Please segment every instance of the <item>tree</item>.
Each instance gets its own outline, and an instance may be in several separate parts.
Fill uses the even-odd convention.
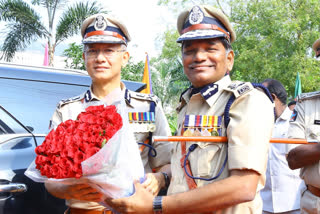
[[[66,67],[69,68],[75,69],[86,70],[85,65],[83,58],[83,45],[77,45],[76,43],[73,43],[69,44],[69,46],[70,47],[64,50],[63,55],[67,57],[67,59],[65,59]]]
[[[142,82],[143,75],[144,69],[144,64],[146,64],[142,61],[137,62],[133,62],[133,59],[130,57],[128,62],[126,66],[122,68],[121,75],[122,79],[127,80],[133,81]]]
[[[297,72],[299,72],[301,77],[303,92],[319,90],[320,70],[320,63],[313,58],[314,54],[311,49],[313,42],[319,38],[320,21],[320,2],[317,0],[269,0],[249,1],[233,0],[231,4],[232,10],[230,16],[237,34],[237,39],[233,45],[233,48],[236,54],[235,60],[235,64],[232,75],[239,79],[254,82],[260,82],[266,78],[272,78],[277,79],[285,85],[291,97],[293,97]]]
[[[85,2],[79,2],[67,8],[62,15],[58,23],[54,33],[54,23],[57,10],[62,9],[65,5],[66,1],[60,0],[33,0],[31,5],[39,5],[46,8],[48,16],[48,26],[42,23],[40,15],[27,3],[21,0],[0,0],[0,21],[7,21],[6,26],[9,31],[1,48],[3,52],[2,58],[8,61],[12,59],[16,51],[26,48],[31,42],[41,38],[48,40],[49,58],[49,65],[53,67],[54,54],[56,46],[61,42],[79,32],[79,30],[84,19],[91,15],[102,11],[102,8],[94,1],[93,3]]]

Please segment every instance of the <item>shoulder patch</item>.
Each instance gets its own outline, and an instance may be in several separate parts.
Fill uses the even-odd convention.
[[[136,99],[140,100],[151,101],[155,102],[156,105],[159,101],[159,98],[155,95],[151,94],[147,94],[136,92],[135,92],[128,90],[127,93],[129,94],[125,95],[129,97],[132,99]]]
[[[228,91],[234,94],[235,98],[237,98],[245,94],[253,89],[254,89],[253,85],[249,82],[233,81],[228,87],[224,88],[224,90]]]
[[[298,96],[297,99],[298,102],[305,100],[313,99],[318,98],[320,97],[320,91],[314,91],[316,92],[303,93]]]
[[[84,94],[70,98],[62,100],[57,104],[57,108],[59,109],[63,106],[69,103],[75,102],[78,101],[82,101],[80,100],[84,99]]]
[[[294,109],[290,118],[289,122],[293,122],[296,121],[297,115],[298,117],[298,112]]]

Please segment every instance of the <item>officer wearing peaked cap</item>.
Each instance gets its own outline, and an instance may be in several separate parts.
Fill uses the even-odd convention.
[[[181,37],[176,41],[182,45],[182,57],[184,72],[193,85],[182,94],[178,111],[178,123],[179,133],[184,136],[227,136],[229,141],[224,143],[190,142],[180,142],[175,145],[171,161],[172,177],[167,196],[152,196],[142,189],[139,184],[136,184],[136,194],[129,198],[107,201],[111,205],[120,207],[117,211],[124,213],[204,213],[227,214],[262,214],[262,202],[259,192],[264,187],[269,143],[274,122],[274,105],[272,99],[264,93],[264,88],[256,88],[257,84],[236,81],[232,82],[228,74],[233,67],[234,53],[231,47],[231,43],[236,40],[236,36],[226,16],[219,10],[210,6],[195,6],[179,15],[177,27]]]
[[[318,142],[318,144],[308,145],[301,145],[291,150],[286,158],[291,169],[296,169],[301,168],[300,172],[300,176],[304,181],[307,187],[305,191],[302,192],[300,203],[301,214],[316,214],[320,213],[320,143],[319,145],[320,137],[320,91],[300,94],[297,98],[297,102],[292,116],[291,117],[288,133],[288,138],[294,138],[312,140]],[[314,42],[312,47],[315,52],[315,56],[319,59],[320,55],[320,38]]]
[[[84,20],[81,29],[84,47],[83,56],[87,71],[92,80],[92,85],[87,91],[80,95],[60,102],[52,117],[51,124],[51,128],[56,128],[60,123],[70,119],[76,119],[78,114],[87,107],[101,101],[112,92],[125,99],[127,106],[129,121],[133,128],[137,143],[143,143],[140,147],[142,161],[144,165],[147,180],[142,185],[152,194],[157,195],[160,189],[168,187],[170,174],[170,156],[172,147],[171,143],[152,143],[150,139],[153,133],[155,135],[166,136],[170,135],[170,130],[159,100],[156,96],[137,93],[126,89],[124,84],[120,81],[121,73],[121,67],[127,63],[129,58],[129,52],[125,49],[130,40],[130,36],[127,29],[124,24],[117,19],[108,15],[102,14],[96,14]],[[78,214],[87,214],[112,213],[98,203],[102,200],[102,195],[92,188],[87,184],[69,185],[60,185],[47,183],[46,187],[50,193],[59,198],[66,199],[66,204],[70,207],[65,213]],[[152,169],[156,169],[158,171],[152,174]]]

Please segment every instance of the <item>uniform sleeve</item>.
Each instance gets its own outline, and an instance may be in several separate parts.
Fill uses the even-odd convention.
[[[304,106],[304,102],[297,102],[297,103],[294,110],[295,110],[294,113],[298,114],[290,120],[290,123],[288,131],[288,138],[306,139],[305,130],[305,115]]]
[[[274,105],[264,93],[255,89],[235,100],[230,109],[230,122],[227,128],[228,146],[228,165],[230,170],[235,169],[248,169],[253,170],[261,174],[265,173],[268,155],[269,143],[271,136],[274,123]]]
[[[61,112],[60,112],[58,108],[56,108],[56,110],[54,112],[52,117],[51,118],[49,126],[49,131],[53,129],[57,128],[58,125],[63,121],[62,118]]]
[[[170,163],[172,146],[172,142],[154,142],[152,146],[156,149],[157,153],[157,157],[151,157],[150,156],[149,161],[151,168],[156,168],[164,165]],[[158,102],[155,112],[156,127],[156,131],[154,133],[153,131],[153,136],[171,136],[171,132],[165,115],[162,107],[161,102]]]

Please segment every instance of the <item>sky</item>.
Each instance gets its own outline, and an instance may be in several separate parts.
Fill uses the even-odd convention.
[[[131,55],[134,58],[139,61],[144,60],[145,52],[148,52],[149,58],[154,57],[161,53],[162,42],[159,41],[159,37],[169,28],[175,28],[176,22],[174,15],[166,7],[157,5],[158,0],[105,0],[103,1],[98,1],[108,9],[112,11],[111,13],[115,15],[120,18],[127,27],[132,40],[129,44],[128,49]]]
[[[161,52],[162,44],[163,42],[159,41],[159,37],[168,29],[176,28],[176,17],[172,14],[167,7],[157,5],[158,0],[97,0],[97,2],[114,16],[119,18],[126,26],[132,39],[128,45],[128,49],[134,61],[145,61],[146,51],[150,58],[158,56]],[[56,55],[62,52],[64,48],[67,48],[67,44],[75,42],[80,45],[82,39],[79,32],[79,35],[66,40],[64,44],[59,45],[56,50]],[[43,40],[32,44],[26,51],[38,50],[44,48],[45,41]],[[47,23],[47,16],[46,11],[40,6],[38,11],[43,11],[39,14],[44,18],[44,23]],[[71,5],[81,0],[69,0],[68,5]],[[57,23],[59,19],[57,15],[55,22]]]

